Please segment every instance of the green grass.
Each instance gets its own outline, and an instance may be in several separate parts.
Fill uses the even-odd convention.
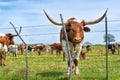
[[[43,51],[42,55],[38,56],[36,53],[32,52],[28,54],[28,71],[29,69],[28,78],[30,80],[69,80],[69,76],[66,74],[67,68],[67,63],[62,61],[62,55],[58,56],[55,55],[57,54],[45,54]],[[92,51],[88,52],[86,55],[86,60],[79,61],[79,65],[80,73],[81,74],[77,75],[72,74],[72,80],[106,80],[106,60],[105,47],[103,46],[94,46]],[[7,65],[5,66],[0,66],[0,80],[25,80],[26,78],[26,65],[25,60],[26,62],[25,55],[20,55],[20,54],[16,56],[18,57],[14,57],[11,55],[7,56]],[[109,59],[108,66],[108,79],[111,80],[120,80],[120,55],[117,54],[117,53],[113,55],[114,54],[109,53],[108,56],[108,61]]]

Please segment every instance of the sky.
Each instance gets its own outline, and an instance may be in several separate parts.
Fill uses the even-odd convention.
[[[9,23],[10,22],[12,22],[19,32],[19,27],[22,26],[22,30],[20,34],[24,41],[28,44],[45,43],[49,43],[60,42],[59,38],[60,34],[60,28],[61,30],[62,26],[53,25],[46,17],[43,11],[43,9],[48,13],[50,17],[51,17],[56,21],[60,22],[61,21],[60,16],[61,13],[64,21],[72,17],[74,17],[79,21],[83,20],[88,21],[94,20],[103,15],[103,14],[108,7],[107,20],[108,18],[108,33],[113,35],[115,36],[115,40],[116,42],[120,42],[120,35],[119,37],[120,31],[120,15],[119,17],[120,12],[119,7],[120,9],[120,0],[0,0],[0,33],[4,33],[5,34],[10,33],[15,34],[15,32],[13,28]],[[103,20],[103,21],[97,24],[91,25],[87,25],[91,30],[91,32],[85,32],[85,37],[84,42],[90,42],[93,44],[104,44],[105,26],[105,20]],[[16,44],[22,43],[23,42],[17,37],[14,38]]]

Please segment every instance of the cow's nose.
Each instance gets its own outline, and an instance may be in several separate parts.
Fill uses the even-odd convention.
[[[80,42],[81,40],[81,38],[79,38],[75,37],[74,40],[74,42]]]

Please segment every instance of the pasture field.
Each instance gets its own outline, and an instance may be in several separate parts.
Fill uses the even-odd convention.
[[[67,64],[68,63],[64,62],[63,63],[62,54],[60,56],[56,56],[56,54],[47,54],[44,52],[39,56],[34,52],[29,52],[28,57],[28,67],[29,71],[28,76],[29,76],[29,80],[69,80],[69,78],[67,74],[66,75],[67,68]],[[93,50],[87,53],[86,54],[86,60],[80,60],[79,63],[80,74],[78,75],[72,75],[72,80],[106,80],[106,61],[105,46],[100,45],[92,46]],[[7,65],[5,66],[0,66],[0,80],[24,80],[26,79],[25,75],[26,75],[25,71],[26,69],[26,65],[25,60],[26,62],[25,55],[22,55],[18,54],[17,57],[13,57],[12,55],[7,56]],[[108,66],[108,79],[111,80],[120,80],[120,54],[116,53],[114,55],[109,52],[108,55],[108,61],[109,59]]]

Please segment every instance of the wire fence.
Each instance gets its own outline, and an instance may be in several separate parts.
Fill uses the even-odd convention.
[[[105,80],[106,75],[104,74],[106,74],[105,70],[106,68],[106,66],[105,62],[106,64],[105,51],[105,46],[102,46],[102,50],[100,49],[99,51],[99,48],[95,49],[87,54],[86,58],[88,58],[84,61],[81,61],[80,64],[79,68],[81,69],[82,78],[85,78],[82,76],[88,76],[88,79],[92,77],[93,77],[92,80],[98,79],[98,76],[103,77],[104,77],[104,79],[102,78],[99,80]],[[47,55],[42,55],[38,57],[38,55],[36,56],[37,55],[33,53],[31,54],[27,54],[30,55],[28,59],[29,59],[29,64],[28,62],[29,70],[29,74],[28,76],[30,77],[34,75],[34,77],[38,77],[37,73],[40,73],[41,76],[43,74],[41,73],[40,72],[40,71],[44,73],[44,71],[52,70],[51,71],[51,72],[56,70],[62,70],[63,73],[65,69],[65,66],[59,66],[64,64],[66,63],[62,62],[62,56],[57,56],[57,58],[54,54],[52,58],[51,56],[52,55],[45,56]],[[26,72],[25,65],[25,57],[18,55],[20,57],[13,57],[9,56],[9,59],[11,60],[12,58],[12,61],[10,61],[9,60],[7,61],[11,63],[9,64],[8,62],[8,67],[2,68],[0,68],[0,74],[2,74],[2,76],[13,72],[13,74],[16,74],[16,76],[21,74],[21,75],[25,75],[25,70]],[[120,59],[120,55],[118,54],[112,55],[111,52],[108,56],[108,74],[110,75],[109,80],[113,80],[117,78],[118,79],[120,79],[119,75],[120,75],[119,71],[120,69],[120,63],[119,65]],[[56,33],[50,32],[52,33],[46,33],[30,34],[23,34],[20,36],[29,36],[27,37],[31,36],[50,35],[57,35],[60,33]],[[51,24],[47,25],[40,25],[28,26],[24,26],[21,28],[27,28],[25,29],[34,28],[41,28],[45,27],[43,28],[54,26]],[[95,31],[91,31],[90,33],[95,33],[102,32],[106,33],[105,32],[104,30],[99,30]],[[120,30],[116,29],[112,30],[108,30],[108,32],[119,32]],[[108,23],[111,22],[120,22],[120,20],[112,20],[108,21]],[[0,28],[0,30],[6,29],[4,30],[10,29],[14,29],[12,28]],[[53,61],[52,63],[48,62],[50,61],[49,58],[51,57]],[[44,63],[45,58],[47,60],[49,60],[45,62],[47,63]],[[37,79],[35,80],[37,80],[41,79],[42,80],[41,78],[41,77]],[[29,78],[32,80],[34,80],[34,78]],[[49,69],[45,67],[50,67],[50,69]],[[21,67],[17,68],[18,66],[22,66]],[[20,62],[15,62],[18,60]],[[93,76],[96,74],[97,74],[97,76]],[[43,68],[44,69],[39,69],[39,68]],[[38,59],[38,58],[42,58],[40,59]],[[43,62],[43,63],[40,62],[44,61]],[[23,79],[24,76],[22,76]],[[15,27],[18,28],[20,27]],[[103,52],[101,51],[104,50]],[[21,58],[21,57],[22,57],[22,61]],[[12,63],[13,65],[10,64]],[[10,68],[13,67],[15,68]],[[36,60],[35,58],[36,58],[37,58]],[[0,77],[1,79],[1,75]],[[75,78],[74,76],[73,78]],[[16,69],[18,70],[15,70]],[[53,73],[54,75],[54,72]]]
[[[52,33],[54,32],[48,32],[50,33],[44,32],[46,33],[42,33],[30,34],[21,34],[21,36],[25,36],[25,37],[29,36],[27,37],[32,36],[39,36],[44,35],[42,36],[47,35],[59,35],[61,33],[57,32]],[[54,28],[52,27],[56,25],[51,24],[47,24],[45,25],[38,25],[26,26],[22,26],[23,30],[25,27],[27,29],[34,28],[47,28],[45,27],[50,28]],[[93,30],[88,33],[98,33],[105,32],[105,30]],[[118,19],[114,20],[108,20],[108,23],[116,23],[120,22],[120,20]],[[119,32],[120,30],[120,29],[115,29],[116,27],[113,29],[107,31],[110,32]],[[1,27],[0,26],[0,30],[5,30],[12,29],[14,28],[6,27],[8,28],[4,27],[5,28]],[[103,21],[99,23],[105,22],[106,21]],[[18,28],[20,27],[15,27]],[[118,25],[117,27],[119,27]],[[38,30],[40,29],[36,29]],[[108,27],[109,27],[109,26],[108,25]]]

